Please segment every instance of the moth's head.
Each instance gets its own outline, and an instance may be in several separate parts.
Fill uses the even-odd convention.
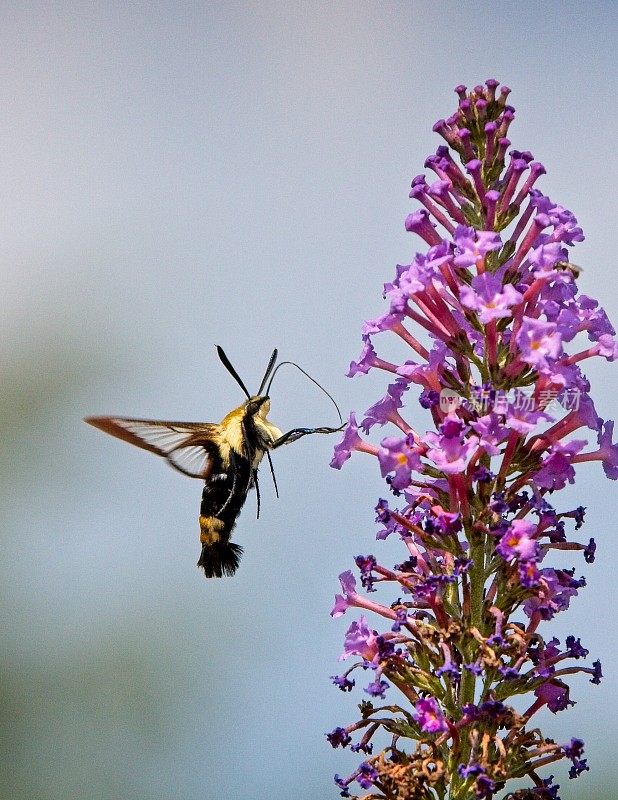
[[[245,404],[246,413],[252,416],[256,415],[265,420],[270,410],[270,400],[268,396],[264,396],[256,395],[258,396],[253,396],[248,399]]]

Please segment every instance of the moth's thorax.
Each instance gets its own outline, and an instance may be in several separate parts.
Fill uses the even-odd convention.
[[[263,438],[263,443],[269,447],[276,439],[280,438],[283,434],[281,430],[267,419],[267,416],[270,411],[270,401],[267,397],[260,406],[258,412],[253,417],[253,421],[255,426],[261,434]]]
[[[227,414],[219,425],[224,460],[229,460],[229,449],[243,456],[247,457],[246,436],[250,436],[249,448],[253,454],[252,468],[257,468],[265,452],[275,440],[282,436],[282,431],[267,419],[270,408],[270,400],[266,398],[255,408],[257,403],[261,398],[254,396],[237,408]]]

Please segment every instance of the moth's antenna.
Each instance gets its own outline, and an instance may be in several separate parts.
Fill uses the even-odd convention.
[[[232,365],[222,348],[218,344],[216,347],[218,355],[221,361],[228,371],[236,381],[249,399],[251,396],[242,380]]]
[[[277,366],[271,376],[266,391],[266,395],[270,396],[270,389],[275,376],[280,367],[287,364],[294,366],[313,382],[331,401],[336,408],[339,418],[341,424],[343,424],[343,419],[339,408],[336,402],[329,392],[301,367],[294,362],[286,361],[282,361]]]
[[[277,349],[274,349],[265,372],[261,383],[257,393],[258,396],[262,396],[262,392],[269,378],[275,364],[277,357],[278,353]]]

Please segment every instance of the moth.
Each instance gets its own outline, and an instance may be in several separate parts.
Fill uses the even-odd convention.
[[[583,267],[568,261],[564,260],[560,260],[555,263],[555,268],[571,272],[575,279],[579,279],[580,276],[583,271]]]
[[[269,392],[275,373],[284,363],[295,366],[328,395],[341,415],[333,398],[313,378],[294,362],[282,361],[275,368],[278,352],[274,349],[256,395],[251,395],[221,347],[217,346],[218,357],[248,398],[243,403],[231,411],[218,423],[177,422],[106,416],[86,417],[85,422],[115,437],[162,457],[175,469],[185,475],[204,481],[199,518],[201,553],[197,564],[208,578],[233,575],[237,571],[243,548],[230,540],[238,517],[250,490],[255,487],[257,499],[257,515],[259,519],[260,503],[258,468],[263,458],[267,456],[277,496],[278,492],[270,451],[310,434],[338,432],[342,427],[295,428],[284,433],[268,419],[270,408]]]

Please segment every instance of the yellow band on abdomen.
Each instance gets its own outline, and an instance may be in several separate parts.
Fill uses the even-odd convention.
[[[211,545],[217,543],[220,539],[220,531],[225,527],[223,522],[218,518],[211,516],[199,516],[200,532],[200,541],[202,544]]]

